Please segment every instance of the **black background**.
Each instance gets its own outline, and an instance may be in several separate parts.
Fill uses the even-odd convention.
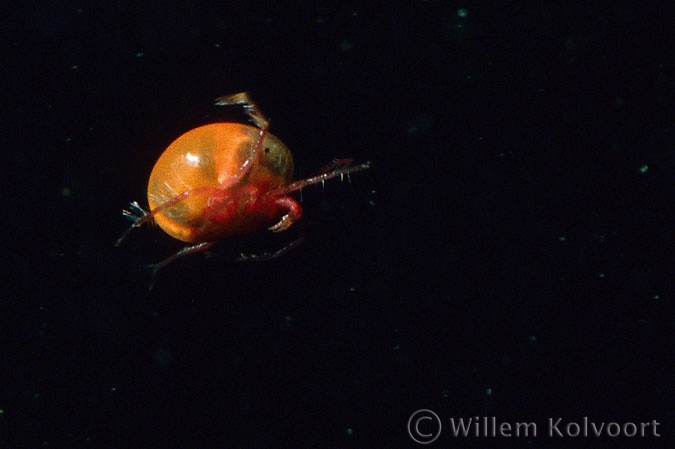
[[[2,7],[3,180],[3,279],[0,315],[0,448],[150,447],[259,448],[414,447],[405,424],[415,409],[432,408],[444,421],[444,432],[432,447],[673,447],[673,196],[675,180],[672,23],[663,4],[600,2],[304,2],[300,4],[136,2],[29,2]],[[127,225],[119,212],[133,199],[145,204],[146,181],[155,160],[172,140],[191,128],[224,118],[211,101],[218,96],[248,90],[272,121],[272,131],[293,150],[297,177],[309,176],[337,156],[373,161],[371,171],[302,192],[308,241],[290,254],[272,262],[239,264],[193,256],[162,270],[151,293],[143,265],[166,257],[181,246],[158,229],[136,231],[120,249],[112,245]],[[563,439],[545,436],[547,417],[579,422],[586,416],[597,422],[659,421],[661,438]],[[491,415],[504,422],[536,421],[540,427],[537,438],[451,438],[447,419]],[[223,254],[280,242],[265,235],[218,245]]]

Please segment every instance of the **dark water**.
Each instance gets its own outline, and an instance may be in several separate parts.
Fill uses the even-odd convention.
[[[154,447],[257,448],[417,447],[405,427],[413,411],[430,408],[442,419],[443,431],[431,447],[673,447],[673,196],[675,184],[672,29],[666,15],[649,5],[621,6],[605,2],[459,3],[411,2],[367,6],[357,2],[307,2],[301,6],[218,3],[206,8],[193,4],[130,2],[111,6],[39,2],[3,7],[3,131],[5,174],[3,236],[4,271],[0,315],[0,448]],[[211,103],[215,97],[248,89],[272,121],[272,131],[293,150],[298,177],[310,175],[337,156],[372,161],[373,170],[302,192],[307,241],[289,255],[271,262],[238,264],[194,255],[162,270],[151,293],[143,264],[161,260],[181,247],[158,229],[139,230],[118,249],[112,246],[127,225],[119,213],[132,199],[145,203],[146,182],[155,160],[172,140],[193,127],[225,118]],[[474,417],[495,417],[498,423],[535,422],[538,435],[452,437],[452,423]],[[548,436],[548,418],[561,418],[560,430],[569,422],[619,423],[623,433],[614,438]],[[218,253],[230,257],[241,251],[285,243],[265,235],[219,244]],[[627,437],[624,433],[645,422],[647,437]],[[434,432],[432,421],[420,422],[422,433]]]

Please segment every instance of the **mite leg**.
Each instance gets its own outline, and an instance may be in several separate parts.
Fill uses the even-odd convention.
[[[117,239],[115,245],[117,248],[133,229],[140,227],[143,223],[148,222],[152,223],[152,217],[145,219],[148,214],[136,201],[131,202],[128,210],[122,210],[123,217],[124,216],[132,221],[132,225]]]
[[[298,237],[294,240],[282,247],[272,252],[264,252],[261,254],[250,254],[240,253],[239,257],[236,260],[236,262],[253,262],[273,260],[286,254],[304,242],[306,237],[306,230],[303,222],[300,222],[296,228]],[[299,213],[302,213],[301,208]],[[299,207],[296,202],[297,207]]]
[[[237,105],[243,107],[245,113],[259,129],[258,137],[251,149],[249,156],[238,169],[236,173],[226,179],[219,179],[222,188],[226,189],[235,185],[249,173],[252,167],[256,165],[258,161],[263,142],[268,132],[269,126],[269,121],[251,98],[247,92],[243,92],[235,94],[220,97],[215,100],[215,105],[222,106],[226,106]]]
[[[328,173],[337,170],[349,167],[354,165],[353,159],[349,158],[337,158],[332,161],[320,169],[317,174]]]
[[[183,201],[192,195],[207,194],[212,195],[220,193],[220,188],[210,187],[202,187],[188,190],[177,195],[173,198],[148,212],[141,208],[137,202],[132,202],[128,210],[123,210],[123,215],[133,221],[131,225],[116,241],[115,246],[119,247],[133,229],[139,228],[146,223],[153,223],[153,217],[158,213],[166,209],[174,206]]]
[[[272,252],[265,252],[261,254],[247,254],[241,253],[239,257],[234,261],[239,262],[250,262],[267,261],[275,259],[282,256],[286,254],[301,244],[304,240],[304,236],[302,236],[284,246]]]
[[[319,174],[303,179],[295,181],[285,186],[273,190],[268,194],[279,195],[286,195],[294,191],[298,191],[305,187],[316,184],[323,183],[328,180],[338,177],[342,179],[345,175],[348,176],[352,173],[363,171],[369,169],[371,165],[369,161],[359,164],[352,164],[351,159],[337,159],[332,163],[325,167]]]
[[[151,271],[151,278],[149,286],[149,290],[152,290],[157,273],[163,268],[178,259],[182,257],[204,251],[213,246],[215,242],[204,242],[198,244],[187,246],[176,253],[170,256],[159,263],[150,265]]]
[[[289,196],[282,196],[274,200],[274,203],[287,211],[276,224],[272,225],[268,229],[273,232],[281,232],[288,229],[301,218],[303,212],[301,207],[297,201]]]
[[[262,112],[249,95],[248,92],[242,92],[234,94],[220,97],[215,100],[215,105],[222,106],[238,105],[243,107],[244,111],[258,128],[263,129],[269,128],[269,121]]]

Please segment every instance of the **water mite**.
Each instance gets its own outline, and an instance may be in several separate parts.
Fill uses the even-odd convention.
[[[233,236],[248,234],[267,229],[273,232],[286,231],[301,218],[303,212],[299,202],[290,195],[305,187],[368,169],[371,163],[354,164],[350,159],[337,159],[312,177],[293,181],[294,164],[291,152],[280,139],[268,132],[269,122],[247,92],[217,98],[214,103],[219,106],[241,106],[253,125],[227,122],[207,124],[186,132],[169,145],[156,162],[150,176],[147,191],[149,211],[144,210],[137,202],[132,202],[130,208],[122,213],[133,222],[116,243],[118,247],[132,230],[152,221],[169,235],[189,244],[182,249],[153,267],[153,278],[160,269],[178,258],[206,250],[217,242]],[[295,245],[291,244],[281,249],[257,258],[272,258],[282,254]]]

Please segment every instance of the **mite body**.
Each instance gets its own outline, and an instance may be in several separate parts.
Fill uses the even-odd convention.
[[[135,202],[123,214],[132,220],[132,224],[116,243],[118,247],[132,230],[153,221],[169,235],[190,245],[153,267],[153,274],[176,258],[205,250],[217,242],[232,236],[248,234],[265,229],[275,232],[285,231],[302,217],[302,207],[291,194],[305,187],[369,168],[370,163],[354,164],[348,159],[338,159],[312,177],[293,181],[294,164],[291,152],[280,139],[268,132],[269,122],[245,92],[216,99],[216,106],[240,105],[254,125],[226,122],[208,124],[188,131],[171,143],[158,159],[149,178],[147,195],[150,211],[146,211]],[[265,257],[269,258],[285,253],[290,246]]]

